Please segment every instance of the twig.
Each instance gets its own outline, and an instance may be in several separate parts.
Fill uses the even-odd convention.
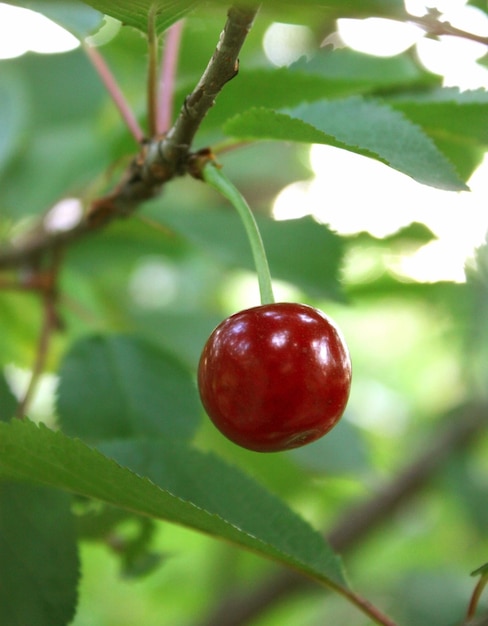
[[[362,543],[367,535],[376,530],[396,511],[424,488],[447,460],[456,452],[464,448],[474,441],[477,434],[488,424],[488,405],[464,407],[455,413],[448,427],[442,432],[437,432],[430,446],[374,497],[349,508],[342,514],[326,537],[333,549],[340,553],[349,552]],[[310,580],[290,570],[279,570],[250,593],[239,592],[227,594],[223,602],[198,626],[244,626],[260,615],[291,595],[305,591],[314,592],[321,591],[321,587],[310,582]]]
[[[40,332],[33,368],[27,388],[23,396],[18,405],[16,415],[17,419],[24,419],[27,409],[36,389],[38,383],[46,364],[50,342],[53,332],[60,327],[60,320],[56,309],[57,301],[57,280],[60,266],[61,254],[60,250],[56,249],[53,253],[53,258],[51,266],[48,270],[43,270],[42,274],[44,278],[43,301],[44,306],[43,321]]]
[[[171,125],[173,113],[173,106],[175,87],[175,81],[180,43],[183,30],[184,21],[180,20],[171,26],[168,31],[163,54],[159,85],[157,120],[157,134],[161,135],[167,132]]]
[[[163,185],[174,177],[187,173],[192,157],[190,150],[196,132],[209,109],[224,86],[237,72],[238,56],[258,9],[232,7],[229,11],[225,26],[216,49],[205,71],[193,92],[189,95],[174,125],[163,139],[155,137],[143,143],[139,154],[133,159],[116,188],[109,194],[92,202],[83,220],[73,229],[59,233],[48,232],[42,228],[38,228],[18,244],[0,252],[0,267],[11,267],[23,265],[34,255],[38,255],[65,243],[70,242],[105,226],[114,219],[128,216],[144,202],[159,194]],[[93,49],[87,48],[110,85],[111,74],[105,72],[106,66],[98,53]],[[115,87],[110,92],[113,98],[118,92]],[[135,136],[140,137],[140,130],[133,129]],[[117,95],[117,103],[125,109]],[[125,110],[124,119],[128,121]]]
[[[215,51],[195,89],[186,99],[177,119],[158,150],[165,160],[183,165],[195,135],[206,114],[214,104],[216,98],[226,83],[236,76],[239,66],[238,55],[253,23],[259,8],[242,8],[234,6],[229,10],[227,21]]]
[[[467,623],[475,617],[479,601],[483,592],[485,588],[488,584],[488,571],[484,571],[480,576],[474,589],[469,603],[467,612],[466,617]]]
[[[440,14],[434,10],[425,15],[420,17],[408,15],[408,20],[423,28],[429,35],[438,36],[446,35],[459,37],[468,40],[473,41],[488,46],[488,37],[479,35],[454,27],[450,22],[438,20]]]

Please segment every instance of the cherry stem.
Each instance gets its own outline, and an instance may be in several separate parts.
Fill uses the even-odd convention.
[[[179,51],[184,21],[180,20],[174,24],[168,29],[166,38],[159,82],[158,105],[156,125],[158,134],[163,134],[167,132],[171,125],[173,114],[173,106],[175,86],[175,81]]]
[[[257,223],[251,210],[247,202],[239,191],[214,162],[210,161],[203,167],[202,174],[204,181],[214,188],[232,204],[238,212],[246,231],[249,240],[258,277],[260,295],[262,304],[270,304],[274,302],[274,298],[271,277],[267,258],[262,238]]]
[[[144,139],[144,134],[130,106],[126,100],[117,82],[103,57],[97,49],[87,44],[83,44],[83,48],[87,56],[93,65],[110,95],[121,116],[130,132],[139,145]]]
[[[484,589],[488,583],[488,572],[482,574],[477,583],[473,591],[468,608],[466,616],[466,620],[468,621],[475,617],[476,612],[480,598]]]

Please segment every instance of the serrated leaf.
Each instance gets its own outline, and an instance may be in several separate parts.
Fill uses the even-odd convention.
[[[28,421],[15,421],[8,424],[0,423],[0,478],[31,481],[59,488],[142,514],[180,524],[218,537],[294,568],[338,590],[346,585],[340,562],[321,535],[280,501],[238,470],[212,455],[202,453],[178,441],[145,441],[107,444],[106,450],[115,455],[119,461],[131,463],[133,470],[147,474],[149,478],[142,477],[80,441]]]
[[[194,9],[200,3],[195,0],[120,0],[115,3],[110,0],[86,0],[86,4],[90,5],[101,12],[121,21],[125,25],[132,26],[147,34],[148,30],[148,17],[150,12],[154,12],[155,16],[155,25],[157,33],[162,33],[174,23],[184,17]]]
[[[252,109],[230,119],[223,128],[226,133],[240,138],[270,139],[328,144],[374,158],[406,174],[421,183],[448,190],[462,190],[466,188],[451,164],[437,148],[431,139],[418,127],[397,111],[382,103],[357,97],[346,99],[316,102],[302,105],[286,112],[277,112],[262,108]]]
[[[7,482],[0,482],[0,623],[6,626],[66,626],[74,616],[77,600],[77,587],[79,575],[79,566],[74,525],[70,509],[70,498],[67,494],[41,486]]]
[[[488,93],[484,90],[467,91],[461,92],[456,88],[443,88],[431,92],[416,94],[408,94],[392,98],[389,102],[396,110],[400,111],[421,128],[430,136],[454,164],[461,175],[467,179],[482,159],[488,145]]]
[[[304,57],[287,67],[279,68],[244,68],[237,79],[228,84],[219,97],[217,106],[212,108],[206,121],[206,126],[219,126],[228,118],[252,107],[266,107],[276,109],[295,106],[301,103],[373,92],[380,89],[410,86],[438,80],[423,70],[407,55],[385,58],[370,56],[346,49],[332,50],[328,48],[321,50],[309,60]],[[192,86],[187,85],[178,96],[181,101]]]
[[[91,441],[140,435],[190,438],[197,427],[201,410],[193,378],[189,370],[172,354],[136,337],[101,335],[86,337],[74,344],[66,355],[61,365],[57,407],[62,426],[67,433]]]
[[[311,295],[342,299],[339,278],[343,249],[341,239],[324,226],[309,217],[293,220],[277,221],[262,217],[257,220],[264,242],[272,274],[275,278],[284,280],[294,284]],[[245,268],[253,271],[255,268],[248,241],[239,218],[233,211],[220,211],[195,211],[187,212],[165,211],[158,216],[162,222],[186,237],[224,264]]]
[[[86,3],[100,11],[142,31],[147,32],[149,11],[154,11],[156,15],[156,24],[157,32],[161,33],[173,23],[182,18],[197,7],[208,7],[208,3],[203,0],[120,0],[115,3],[110,0],[86,0]],[[403,0],[349,0],[346,4],[341,0],[330,0],[324,8],[324,3],[320,0],[302,0],[300,7],[317,7],[323,16],[332,19],[342,16],[352,16],[362,17],[368,15],[380,15],[394,17],[405,16]],[[284,8],[296,6],[296,0],[267,0],[264,4],[267,11],[271,11],[278,16],[283,14]],[[227,8],[229,4],[226,0],[214,0],[211,4]]]

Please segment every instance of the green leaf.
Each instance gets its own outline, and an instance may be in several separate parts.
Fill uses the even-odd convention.
[[[98,10],[142,31],[147,32],[149,11],[154,11],[156,15],[156,24],[157,32],[161,33],[173,23],[186,15],[194,9],[201,7],[208,10],[208,2],[200,0],[119,0],[115,2],[108,0],[84,0],[90,5]],[[350,0],[346,2],[339,0],[332,0],[328,2],[326,8],[321,0],[303,0],[300,4],[301,9],[308,7],[320,9],[321,15],[331,20],[341,16],[351,16],[362,17],[372,15],[380,15],[394,17],[405,17],[404,5],[402,0]],[[274,15],[284,17],[284,8],[296,8],[296,0],[267,0],[264,4],[267,12],[272,11]],[[230,3],[226,0],[213,0],[212,5],[220,5],[223,9],[228,7]]]
[[[0,171],[11,156],[19,143],[26,115],[26,96],[23,83],[14,73],[4,69],[0,86]]]
[[[207,127],[218,127],[227,119],[251,107],[266,107],[276,109],[295,106],[305,101],[310,102],[327,98],[343,97],[361,93],[370,93],[380,89],[392,89],[399,86],[410,86],[433,81],[432,76],[420,70],[408,54],[389,58],[374,57],[346,49],[332,50],[328,48],[320,50],[310,61],[304,57],[288,67],[278,68],[244,68],[235,81],[230,82],[219,96],[218,105],[212,108],[205,123]],[[193,85],[188,84],[178,95],[178,99],[182,101]]]
[[[17,404],[17,400],[11,390],[8,384],[2,371],[0,369],[0,421],[7,421],[11,419],[14,415],[16,410]]]
[[[218,537],[294,568],[338,590],[346,585],[340,562],[321,535],[280,501],[239,471],[212,455],[202,453],[176,441],[146,441],[106,444],[106,450],[120,461],[130,463],[132,471],[79,441],[30,422],[15,421],[8,424],[0,424],[0,477],[37,482],[103,501],[138,513],[180,524]],[[147,474],[148,479],[137,475],[134,471]]]
[[[343,418],[327,436],[301,448],[293,450],[288,453],[298,464],[310,471],[322,473],[329,475],[341,475],[346,474],[363,475],[371,469],[371,462],[366,445],[357,428]]]
[[[272,276],[292,283],[311,295],[331,297],[342,299],[339,276],[343,250],[341,239],[324,226],[309,217],[294,220],[278,221],[262,217],[256,219],[265,245]],[[237,215],[232,211],[202,211],[180,212],[166,210],[158,215],[162,222],[186,237],[223,263],[235,267],[242,267],[254,271],[254,265],[249,245],[242,225]],[[304,247],[308,251],[304,255]]]
[[[201,411],[194,382],[191,373],[175,356],[149,343],[135,337],[102,335],[85,337],[73,345],[65,357],[60,369],[60,380],[57,407],[64,431],[91,441],[140,435],[190,438],[196,429]]]
[[[89,7],[85,3],[78,0],[64,0],[61,2],[50,0],[7,0],[7,3],[29,9],[42,14],[70,32],[77,37],[81,39],[91,34],[100,26],[103,19],[103,14]]]
[[[86,4],[90,5],[101,12],[121,21],[122,23],[136,28],[146,33],[148,32],[148,16],[151,11],[154,11],[156,16],[155,23],[157,33],[162,33],[174,23],[188,14],[199,4],[196,0],[118,0],[116,3],[111,0],[86,0]]]
[[[359,97],[352,97],[343,100],[323,101],[301,105],[288,112],[275,112],[264,108],[252,109],[234,117],[225,124],[224,131],[228,134],[241,138],[270,139],[328,144],[374,158],[406,174],[419,182],[447,190],[462,190],[467,188],[456,173],[453,166],[436,147],[430,138],[403,115],[380,102]]]
[[[67,494],[41,486],[7,482],[0,482],[0,623],[6,626],[66,626],[74,616],[77,600],[77,587],[79,575],[79,566],[74,525],[70,509],[70,498]]]
[[[467,91],[461,92],[456,88],[443,88],[431,92],[418,94],[414,93],[398,96],[389,100],[389,104],[423,129],[452,161],[461,175],[467,179],[474,170],[481,160],[488,145],[488,93],[484,90]]]

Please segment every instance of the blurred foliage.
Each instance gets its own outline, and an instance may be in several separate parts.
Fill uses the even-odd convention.
[[[197,496],[200,466],[194,459],[165,478],[173,487],[185,472],[191,499],[218,497],[219,468],[234,466],[231,471],[265,487],[317,529],[328,533],[351,505],[374,496],[443,432],[453,407],[487,401],[488,351],[488,244],[479,248],[468,269],[466,283],[419,283],[392,270],[391,257],[410,254],[435,238],[425,225],[417,223],[382,239],[366,233],[340,234],[309,217],[281,222],[272,219],[272,206],[278,192],[291,182],[313,177],[305,143],[259,141],[219,155],[219,160],[257,212],[278,292],[323,308],[338,322],[347,338],[354,364],[354,382],[350,405],[342,423],[325,439],[299,451],[265,456],[238,449],[214,430],[195,401],[194,371],[204,341],[215,325],[236,308],[256,304],[256,295],[241,288],[254,278],[247,241],[233,212],[199,181],[176,180],[135,215],[67,247],[59,280],[62,327],[50,349],[47,372],[62,377],[53,399],[57,415],[32,411],[32,419],[50,422],[88,440],[127,438],[102,444],[123,462],[131,458],[137,472],[152,460],[154,477],[162,471],[156,442],[146,441],[130,450],[131,438],[167,438],[161,450],[171,447],[170,436],[185,440],[194,434],[195,460],[208,451],[222,458],[208,493]],[[326,97],[337,104],[357,97],[395,115],[429,138],[431,150],[452,164],[453,180],[465,182],[481,161],[488,142],[487,93],[442,89],[440,78],[424,70],[411,50],[390,59],[378,59],[347,50],[325,50],[282,69],[273,67],[262,50],[263,34],[274,19],[309,25],[317,47],[334,30],[336,16],[403,15],[403,2],[336,2],[321,14],[317,3],[266,3],[240,55],[240,75],[226,87],[197,135],[196,148],[230,141],[223,131],[248,117],[253,106],[281,110],[312,107]],[[61,55],[28,55],[0,62],[0,245],[23,235],[61,198],[74,195],[88,202],[115,180],[136,147],[81,49]],[[277,571],[277,566],[231,545],[166,522],[154,522],[83,498],[73,502],[83,572],[74,626],[194,626],[236,591],[251,593]],[[374,529],[344,560],[355,588],[405,625],[450,626],[462,621],[474,583],[468,574],[488,559],[488,438],[481,433],[470,448],[453,454],[430,483]],[[43,308],[35,294],[0,288],[0,422],[15,412],[16,373],[33,368]],[[160,28],[187,13],[178,72],[175,108],[192,88],[214,50],[225,16],[224,4],[179,1],[162,4]],[[317,588],[292,595],[247,623],[257,626],[366,625],[370,622],[342,599]],[[25,551],[59,536],[58,520],[71,546],[66,500],[46,492],[53,512],[37,535],[32,533],[41,491],[26,488],[17,501],[23,526],[16,529],[14,513],[3,505],[13,495],[8,482],[0,494],[1,525]],[[139,30],[124,27],[101,49],[140,120],[145,125],[146,41]],[[94,2],[87,3],[145,30],[148,2]],[[81,2],[59,3],[81,11],[71,27],[76,32],[91,32],[101,16]],[[55,568],[72,580],[77,561],[71,552]],[[69,623],[69,606],[60,617],[32,625]],[[4,272],[7,281],[26,278],[22,270]],[[259,502],[259,496],[244,505],[244,519]],[[40,569],[49,562],[39,552],[35,565]],[[176,459],[186,443],[178,440],[173,451]],[[375,198],[365,198],[358,210],[365,211]],[[1,580],[10,558],[1,556]],[[431,175],[428,162],[414,165]],[[277,127],[290,140],[290,127]],[[69,27],[60,11],[56,19]],[[471,2],[484,11],[487,3]],[[178,422],[185,412],[189,423]]]

